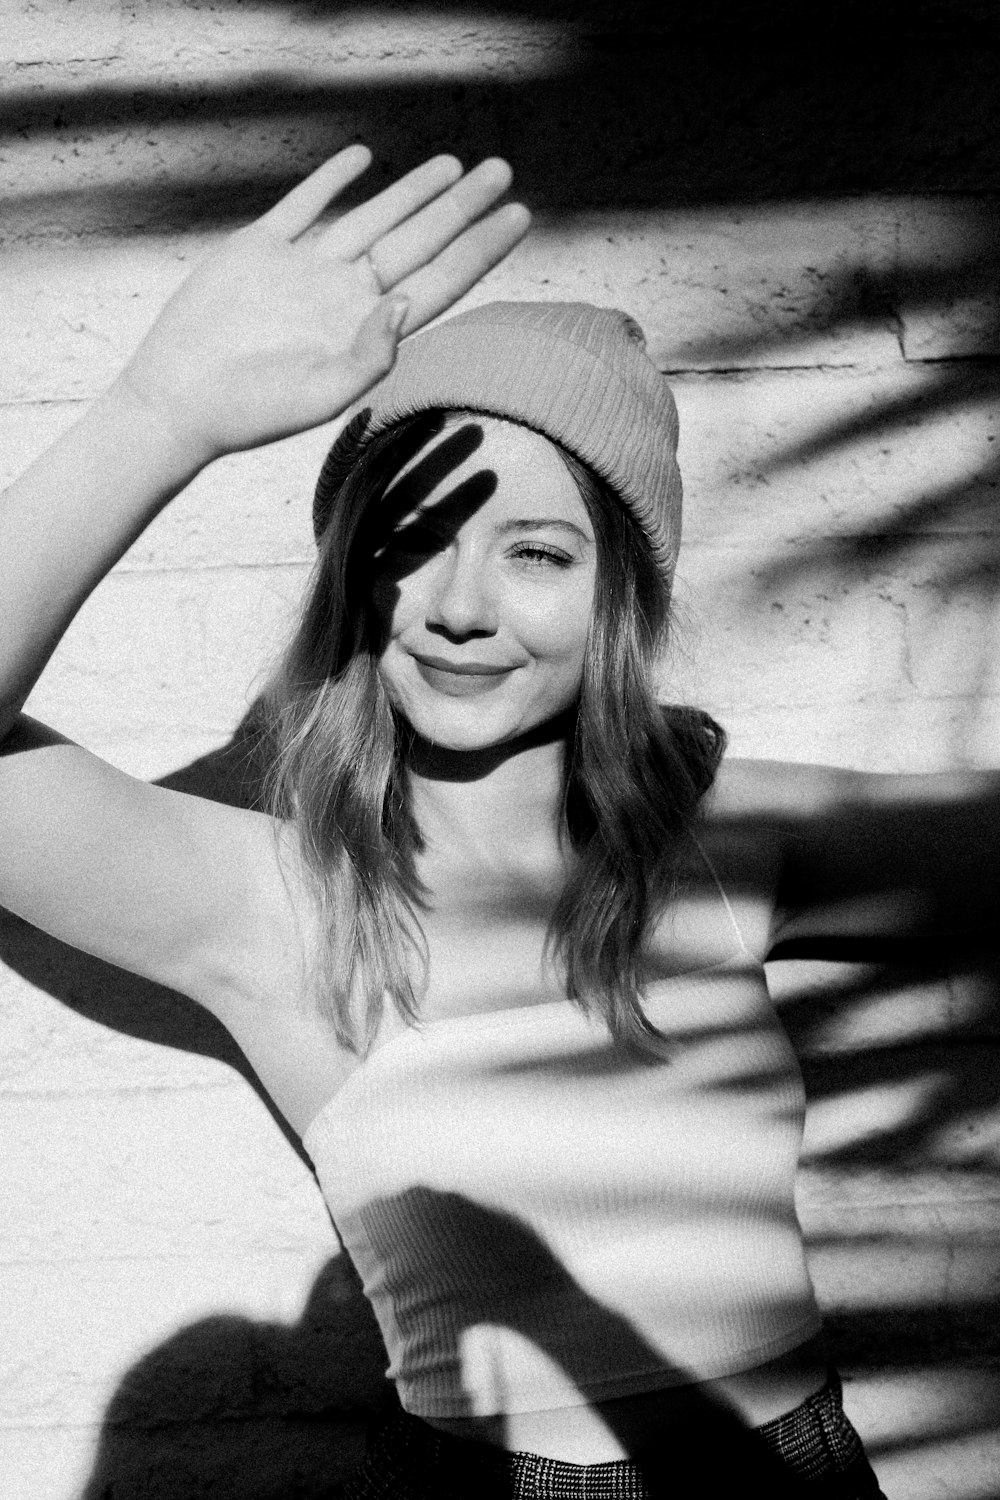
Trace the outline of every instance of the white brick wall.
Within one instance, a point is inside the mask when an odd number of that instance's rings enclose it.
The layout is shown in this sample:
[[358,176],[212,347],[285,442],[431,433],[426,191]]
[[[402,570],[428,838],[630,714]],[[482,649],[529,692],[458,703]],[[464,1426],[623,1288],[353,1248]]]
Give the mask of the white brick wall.
[[[728,724],[736,750],[894,769],[995,762],[1000,712],[994,567],[998,560],[995,368],[1000,326],[985,280],[966,269],[988,253],[997,222],[989,197],[880,195],[826,200],[542,213],[534,236],[472,296],[581,297],[625,307],[640,319],[678,397],[687,501],[678,646],[666,672],[672,694],[708,705]],[[377,1353],[309,1171],[209,1028],[188,1010],[9,925],[0,975],[0,1149],[5,1212],[0,1228],[0,1470],[8,1500],[157,1497],[291,1493],[316,1494],[356,1456],[360,1423],[346,1409],[376,1391]],[[210,186],[287,176],[367,123],[366,87],[558,78],[575,57],[571,24],[503,18],[160,0],[7,0],[0,37],[7,106],[23,125],[0,141],[8,209],[0,226],[0,477],[13,476],[112,374],[166,294],[218,230]],[[990,980],[885,979],[856,967],[788,965],[775,974],[808,1066],[813,1099],[800,1197],[818,1286],[847,1356],[849,1406],[871,1443],[890,1500],[993,1496],[1000,1454],[995,1337],[1000,1286],[996,1003]],[[165,775],[226,741],[283,630],[311,561],[307,497],[330,433],[320,432],[216,465],[150,529],[78,618],[31,702],[33,711],[139,774]],[[336,90],[336,110],[280,117],[171,110],[172,87],[247,90],[261,74]],[[137,87],[164,90],[160,117],[131,120],[125,99]],[[852,1147],[885,1137],[881,1165],[851,1163]],[[948,295],[905,295],[931,272],[954,285]],[[186,189],[201,193],[194,221],[182,209]]]

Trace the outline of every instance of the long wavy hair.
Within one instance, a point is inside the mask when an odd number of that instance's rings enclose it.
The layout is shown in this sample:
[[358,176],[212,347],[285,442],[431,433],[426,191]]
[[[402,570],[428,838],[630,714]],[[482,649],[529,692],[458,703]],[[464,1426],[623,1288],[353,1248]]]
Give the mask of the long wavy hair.
[[[363,1055],[377,1032],[387,997],[408,1021],[417,1021],[426,975],[426,950],[419,916],[425,897],[415,868],[422,841],[407,794],[407,727],[395,714],[379,676],[380,630],[371,606],[376,508],[393,479],[444,421],[476,413],[420,414],[375,437],[342,483],[324,535],[297,631],[262,699],[263,725],[271,745],[270,808],[277,818],[293,820],[320,905],[323,937],[314,976],[315,998],[342,1045]],[[614,1036],[646,1047],[659,1037],[642,1008],[643,954],[652,928],[673,891],[699,801],[711,784],[724,749],[724,731],[701,710],[660,704],[653,684],[671,621],[667,591],[641,530],[608,487],[572,455],[558,449],[587,509],[597,543],[595,595],[579,699],[574,711],[565,764],[563,817],[574,860],[550,924],[549,952],[562,967],[567,995],[605,1018]]]

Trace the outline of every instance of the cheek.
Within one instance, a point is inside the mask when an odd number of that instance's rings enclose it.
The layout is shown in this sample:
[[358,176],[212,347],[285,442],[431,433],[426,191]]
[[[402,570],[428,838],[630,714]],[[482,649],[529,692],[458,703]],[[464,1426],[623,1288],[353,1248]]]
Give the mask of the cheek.
[[582,665],[590,630],[592,615],[592,588],[579,588],[574,590],[560,591],[544,601],[536,599],[532,601],[532,608],[522,610],[520,616],[520,637],[526,647],[538,658]]
[[371,593],[371,601],[378,618],[392,635],[398,635],[405,625],[426,618],[438,580],[440,559],[412,560],[407,567],[399,561],[376,572]]
[[388,575],[377,575],[372,587],[370,605],[373,617],[378,625],[381,649],[384,649],[393,636],[398,635],[419,608],[413,577],[402,579]]

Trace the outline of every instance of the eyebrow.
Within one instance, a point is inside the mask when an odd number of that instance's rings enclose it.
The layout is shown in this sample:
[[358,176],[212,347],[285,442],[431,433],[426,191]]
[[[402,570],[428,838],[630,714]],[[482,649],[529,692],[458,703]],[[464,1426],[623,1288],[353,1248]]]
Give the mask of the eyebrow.
[[588,545],[593,545],[593,539],[579,526],[573,522],[562,518],[528,518],[514,518],[503,523],[497,528],[500,534],[505,535],[515,531],[536,531],[554,528],[570,531]]

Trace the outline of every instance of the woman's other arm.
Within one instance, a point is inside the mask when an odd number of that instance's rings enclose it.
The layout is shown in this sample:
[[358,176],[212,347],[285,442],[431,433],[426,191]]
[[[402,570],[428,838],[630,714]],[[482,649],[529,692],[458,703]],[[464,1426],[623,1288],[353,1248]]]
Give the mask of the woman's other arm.
[[773,956],[813,953],[831,957],[885,951],[925,939],[995,942],[1000,920],[1000,773],[972,771],[907,775],[866,773],[824,766],[735,760],[724,765],[711,805],[711,821],[730,853],[731,873],[749,894],[754,884],[753,870],[763,872],[769,921],[763,935],[763,946]]
[[0,508],[0,902],[66,941],[212,1003],[253,960],[243,952],[269,914],[261,911],[261,856],[275,848],[270,820],[140,783],[18,715],[26,696],[80,605],[161,508],[213,458],[319,424],[339,414],[391,366],[398,337],[445,309],[511,248],[527,227],[527,212],[518,206],[491,208],[510,183],[505,163],[488,162],[466,175],[451,157],[438,157],[325,229],[307,234],[334,196],[365,168],[370,154],[354,146],[324,165],[256,223],[230,237],[175,294],[113,387],[4,495]]

